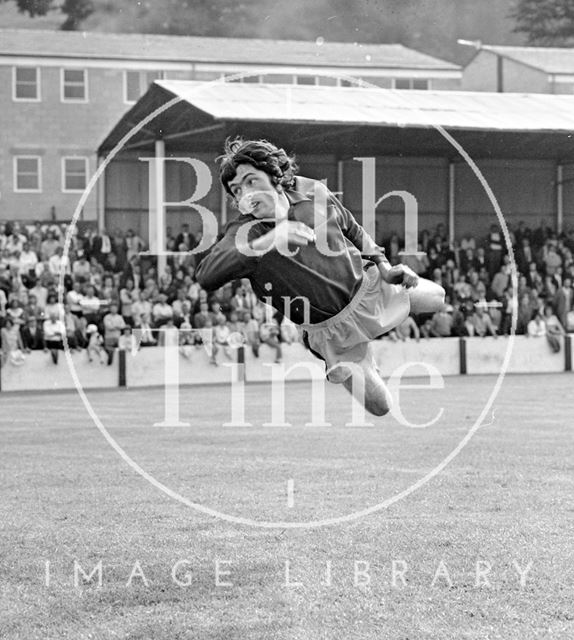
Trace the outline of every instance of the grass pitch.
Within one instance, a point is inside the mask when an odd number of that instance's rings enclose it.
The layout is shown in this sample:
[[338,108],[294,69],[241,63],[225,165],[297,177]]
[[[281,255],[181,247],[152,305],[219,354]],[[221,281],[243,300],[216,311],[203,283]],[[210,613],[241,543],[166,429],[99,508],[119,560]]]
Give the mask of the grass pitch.
[[2,504],[0,637],[4,639],[216,639],[229,640],[387,638],[398,640],[574,638],[574,471],[572,374],[507,376],[490,412],[472,439],[445,469],[407,497],[362,518],[355,515],[392,499],[435,469],[471,429],[494,388],[495,377],[446,378],[444,390],[404,390],[399,406],[412,424],[441,418],[426,429],[407,428],[391,416],[373,420],[374,426],[344,426],[351,418],[349,399],[339,387],[327,386],[325,417],[330,426],[311,427],[311,390],[309,384],[291,383],[287,389],[286,427],[269,427],[273,406],[268,385],[246,387],[246,420],[252,426],[223,428],[230,417],[229,389],[218,387],[182,389],[180,415],[190,426],[177,428],[152,427],[164,415],[162,390],[135,390],[89,393],[91,405],[122,452],[167,488],[189,501],[229,516],[261,523],[300,523],[349,518],[330,526],[265,528],[216,518],[178,502],[144,479],[107,443],[76,394],[4,395],[0,398]]

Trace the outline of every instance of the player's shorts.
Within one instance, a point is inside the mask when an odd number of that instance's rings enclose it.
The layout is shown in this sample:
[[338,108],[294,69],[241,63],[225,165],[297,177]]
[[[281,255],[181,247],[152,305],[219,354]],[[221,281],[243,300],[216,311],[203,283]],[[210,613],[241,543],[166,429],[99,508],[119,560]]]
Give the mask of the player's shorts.
[[410,312],[410,300],[407,290],[401,285],[390,285],[382,279],[379,269],[374,265],[364,271],[362,282],[359,289],[347,307],[334,316],[320,323],[300,325],[306,333],[307,345],[326,362],[328,381],[335,383],[343,383],[352,373],[351,369],[338,365],[342,363],[359,363],[367,357],[369,343],[403,322]]

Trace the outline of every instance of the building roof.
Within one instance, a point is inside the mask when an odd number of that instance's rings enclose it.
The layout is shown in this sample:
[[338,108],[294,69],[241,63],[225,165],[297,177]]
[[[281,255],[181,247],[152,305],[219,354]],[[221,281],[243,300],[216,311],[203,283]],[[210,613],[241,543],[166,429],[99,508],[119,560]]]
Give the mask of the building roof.
[[222,38],[88,32],[77,32],[0,29],[0,55],[9,55],[96,59],[117,59],[167,62],[202,62],[219,63],[322,66],[459,71],[460,66],[419,52],[399,44],[373,44],[326,42],[319,44],[315,42],[237,38]]
[[[296,129],[300,138],[313,134],[322,151],[339,140],[344,144],[342,132],[355,132],[354,144],[359,144],[358,130],[363,132],[368,145],[375,145],[386,153],[401,153],[419,155],[459,155],[437,129],[442,128],[455,136],[474,153],[505,157],[514,153],[518,157],[574,157],[574,96],[563,95],[433,91],[404,91],[353,87],[343,88],[320,86],[227,83],[223,82],[201,83],[186,81],[157,81],[132,109],[123,117],[103,143],[100,151],[111,150],[138,122],[172,100],[174,104],[150,121],[130,142],[142,146],[153,143],[154,138],[177,140],[184,146],[204,132],[218,129],[227,134],[234,131],[276,132]],[[381,129],[381,139],[377,142],[375,128]]]
[[482,48],[531,67],[539,69],[549,74],[574,74],[574,48],[564,48],[505,46],[483,45]]

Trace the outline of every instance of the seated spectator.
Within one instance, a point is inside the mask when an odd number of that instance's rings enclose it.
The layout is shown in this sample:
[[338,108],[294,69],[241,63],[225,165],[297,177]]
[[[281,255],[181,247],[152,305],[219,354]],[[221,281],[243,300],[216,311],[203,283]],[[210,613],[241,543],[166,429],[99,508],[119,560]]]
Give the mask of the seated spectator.
[[151,325],[151,315],[148,313],[144,313],[140,318],[139,323],[136,327],[133,333],[136,338],[137,343],[144,347],[153,346],[157,344],[157,340],[154,336],[153,329]]
[[533,313],[531,320],[528,322],[526,335],[530,337],[545,337],[547,333],[546,326],[544,319],[539,309],[536,309]]
[[473,335],[481,337],[485,337],[487,334],[495,337],[498,335],[495,327],[489,314],[487,313],[488,307],[485,299],[475,303],[475,312],[471,318],[472,332],[469,332],[469,335]]
[[28,317],[26,324],[22,327],[20,332],[21,334],[24,351],[37,351],[45,349],[42,327],[37,318],[33,315]]
[[226,321],[225,316],[218,318],[217,324],[213,328],[213,347],[214,351],[213,356],[213,360],[215,360],[216,356],[221,348],[227,358],[231,359],[230,337],[231,333]]
[[63,337],[66,331],[63,321],[59,319],[59,314],[53,310],[48,316],[48,319],[43,322],[43,332],[45,345],[45,349],[49,351],[54,364],[58,365],[59,351],[63,350]]
[[132,328],[129,326],[125,326],[123,330],[121,335],[118,340],[118,349],[121,351],[128,351],[133,354],[135,354],[138,347],[136,339],[132,332]]
[[63,310],[61,305],[58,301],[58,296],[54,293],[49,293],[47,297],[46,305],[44,311],[46,317],[50,317],[53,312],[59,318]]
[[207,302],[201,302],[199,306],[199,311],[194,315],[193,320],[193,327],[197,329],[201,329],[205,327],[209,320],[213,325],[211,313],[209,311],[209,306]]
[[462,303],[471,298],[472,290],[471,285],[467,281],[465,273],[460,273],[457,280],[453,286],[453,291],[454,301],[458,303]]
[[259,326],[259,336],[261,344],[265,344],[272,348],[275,352],[275,363],[282,363],[282,348],[279,339],[280,333],[280,329],[275,319],[273,318],[269,318]]
[[98,297],[94,286],[90,284],[86,288],[86,294],[80,301],[83,316],[85,319],[87,324],[93,324],[97,326],[99,325],[101,319],[101,315],[105,302]]
[[450,304],[445,304],[441,310],[434,313],[431,320],[429,330],[429,335],[432,337],[450,337],[452,332],[453,319],[452,315],[454,310]]
[[418,342],[420,339],[420,332],[418,327],[412,316],[410,315],[405,318],[405,320],[397,326],[391,334],[391,337],[397,340],[406,341],[414,338]]
[[152,309],[152,305],[148,298],[148,295],[146,291],[139,291],[138,289],[134,289],[132,293],[133,302],[131,306],[132,319],[135,327],[140,326],[141,322],[143,316],[151,317]]
[[280,332],[281,342],[287,344],[291,344],[296,343],[301,341],[301,337],[297,325],[288,318],[284,317],[280,325]]
[[84,333],[84,326],[83,321],[76,315],[72,313],[70,306],[71,305],[65,304],[64,309],[63,321],[66,328],[66,334],[69,348],[74,351],[85,348],[87,344],[87,337]]
[[167,296],[161,292],[158,297],[156,304],[153,305],[152,312],[152,318],[155,329],[161,327],[167,324],[169,320],[173,320],[174,313],[172,307],[167,302]]
[[12,299],[6,310],[6,315],[12,322],[15,325],[19,328],[25,324],[25,315],[24,310],[21,305],[17,299]]
[[82,303],[84,296],[82,292],[82,287],[81,283],[77,279],[73,283],[71,290],[67,292],[66,297],[66,303],[69,307],[71,312],[80,318],[83,314]]
[[78,259],[74,261],[72,268],[72,274],[75,280],[81,282],[85,282],[89,281],[91,274],[91,266],[87,259],[86,253],[82,252],[82,254],[78,256]]
[[70,274],[71,272],[68,257],[63,255],[63,248],[60,246],[58,246],[54,254],[49,258],[48,263],[48,270],[51,275],[57,278],[59,278],[61,272],[63,269],[65,273]]

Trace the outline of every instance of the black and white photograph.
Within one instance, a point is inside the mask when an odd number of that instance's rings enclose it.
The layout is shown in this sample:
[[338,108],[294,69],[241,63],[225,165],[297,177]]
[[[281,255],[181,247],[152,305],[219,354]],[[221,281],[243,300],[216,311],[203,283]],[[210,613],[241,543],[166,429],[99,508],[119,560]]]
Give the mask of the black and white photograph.
[[0,0],[0,639],[15,640],[574,640],[574,0]]

